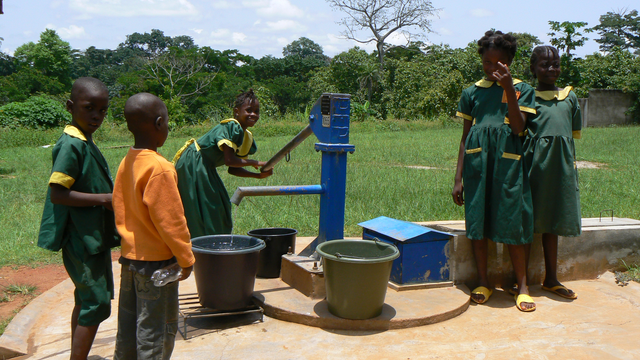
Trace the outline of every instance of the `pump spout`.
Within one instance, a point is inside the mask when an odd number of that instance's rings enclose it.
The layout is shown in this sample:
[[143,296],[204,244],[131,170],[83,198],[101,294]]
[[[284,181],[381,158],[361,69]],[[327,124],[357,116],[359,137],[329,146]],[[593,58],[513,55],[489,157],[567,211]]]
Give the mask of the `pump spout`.
[[260,170],[262,172],[268,171],[272,169],[276,164],[290,152],[294,149],[301,143],[310,135],[314,132],[309,124],[299,133],[266,163]]
[[322,185],[303,185],[301,186],[262,186],[240,187],[237,188],[230,200],[231,204],[239,205],[239,204],[245,196],[263,196],[286,195],[300,195],[323,194],[325,191]]

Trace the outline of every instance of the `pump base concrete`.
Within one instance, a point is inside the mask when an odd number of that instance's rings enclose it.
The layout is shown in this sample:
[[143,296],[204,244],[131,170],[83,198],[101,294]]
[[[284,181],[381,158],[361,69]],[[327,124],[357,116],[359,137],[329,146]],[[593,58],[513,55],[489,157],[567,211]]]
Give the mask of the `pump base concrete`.
[[257,279],[254,290],[254,296],[263,308],[267,316],[278,319],[326,329],[341,330],[379,330],[400,329],[431,324],[450,319],[461,314],[469,307],[470,293],[466,286],[462,285],[433,289],[425,289],[399,292],[388,288],[381,316],[365,320],[354,320],[339,318],[329,312],[327,300],[311,299],[279,279]]

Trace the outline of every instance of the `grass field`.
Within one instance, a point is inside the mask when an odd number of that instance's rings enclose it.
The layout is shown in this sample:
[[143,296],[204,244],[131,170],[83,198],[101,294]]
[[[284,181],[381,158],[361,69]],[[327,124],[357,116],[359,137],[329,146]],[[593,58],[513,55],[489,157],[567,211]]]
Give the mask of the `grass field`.
[[[355,144],[356,152],[348,156],[345,235],[356,236],[362,234],[358,223],[383,215],[409,221],[463,219],[463,208],[454,205],[450,196],[462,128],[458,125],[427,122],[384,121],[352,124],[350,143]],[[51,163],[51,148],[41,146],[54,143],[62,131],[58,129],[45,131],[0,131],[0,253],[0,265],[32,265],[61,261],[60,255],[39,249],[35,246]],[[583,217],[597,217],[603,209],[613,209],[616,217],[640,218],[639,186],[640,176],[640,148],[636,145],[640,134],[640,126],[584,129],[582,140],[577,141],[577,159],[605,164],[601,169],[580,169],[580,180]],[[300,196],[247,197],[234,211],[234,233],[243,234],[254,228],[281,226],[298,229],[300,236],[317,236],[319,197],[312,195]],[[290,162],[283,161],[276,166],[272,177],[262,180],[236,178],[227,174],[226,169],[220,168],[219,172],[230,194],[239,186],[272,185],[306,185],[320,183],[320,154],[314,150],[315,137],[310,137],[292,153]],[[303,121],[280,123],[258,123],[254,131],[259,150],[254,158],[266,161],[306,125]],[[131,136],[121,127],[112,127],[105,123],[94,137],[106,158],[114,175],[131,142]],[[201,126],[181,129],[172,133],[160,153],[170,160],[187,139],[204,134],[209,128]]]

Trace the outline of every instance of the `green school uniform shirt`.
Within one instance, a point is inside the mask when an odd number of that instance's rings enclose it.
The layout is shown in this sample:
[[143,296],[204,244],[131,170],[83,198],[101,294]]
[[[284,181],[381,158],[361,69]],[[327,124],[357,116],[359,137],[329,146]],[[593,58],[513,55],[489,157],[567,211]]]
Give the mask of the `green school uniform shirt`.
[[576,236],[581,234],[581,227],[580,201],[574,139],[581,139],[581,113],[577,97],[570,86],[558,91],[536,91],[536,105],[537,115],[528,121],[528,135],[525,141],[525,162],[531,185],[534,215],[534,233],[550,233],[562,236]]
[[193,238],[207,235],[230,234],[233,228],[230,199],[226,189],[216,170],[217,167],[224,165],[224,153],[221,145],[226,145],[233,149],[238,157],[245,158],[258,150],[250,130],[243,130],[239,122],[234,119],[227,119],[222,122],[196,141],[192,139],[188,141],[183,148],[179,150],[173,160],[175,164],[178,177],[178,187],[181,197],[189,230]]
[[[465,218],[467,237],[471,239],[490,239],[496,242],[516,245],[530,243],[533,239],[531,193],[522,158],[522,142],[518,135],[513,133],[509,125],[507,100],[503,88],[496,82],[481,80],[462,92],[458,107],[457,116],[473,123],[466,140],[463,168],[463,175],[465,210]],[[535,114],[535,90],[529,85],[515,79],[513,80],[520,110],[526,113]]]
[[[93,255],[120,245],[120,239],[116,229],[113,212],[101,206],[81,207],[76,207],[54,204],[50,201],[51,189],[49,185],[47,192],[37,245],[42,248],[54,251],[59,251],[71,237],[71,233],[77,235],[72,238],[80,238],[87,252]],[[52,150],[52,173],[48,184],[59,184],[71,190],[86,193],[113,193],[113,184],[110,172],[106,161],[96,146],[88,141],[82,132],[76,127],[68,125]]]

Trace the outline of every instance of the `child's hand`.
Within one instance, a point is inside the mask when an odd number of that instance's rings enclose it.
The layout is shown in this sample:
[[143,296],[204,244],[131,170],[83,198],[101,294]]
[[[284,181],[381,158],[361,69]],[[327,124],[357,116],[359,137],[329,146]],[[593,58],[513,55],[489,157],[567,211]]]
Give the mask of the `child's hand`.
[[273,169],[270,169],[270,170],[256,174],[258,179],[260,179],[268,177],[272,175],[273,173]]
[[103,197],[103,206],[107,209],[111,211],[113,211],[112,196],[111,192],[107,194],[101,194]]
[[513,85],[513,81],[511,76],[510,71],[507,65],[500,62],[498,62],[498,70],[494,71],[492,74],[497,80],[500,85],[504,88],[512,87]]
[[259,161],[257,161],[257,164],[253,165],[252,165],[255,169],[259,169],[265,165],[266,165],[267,162]]
[[182,268],[182,271],[181,276],[178,280],[178,281],[182,281],[186,279],[190,276],[191,272],[192,272],[193,266],[191,266],[187,268]]
[[463,190],[463,186],[461,182],[456,182],[453,189],[452,194],[453,199],[454,203],[460,206],[464,205]]

